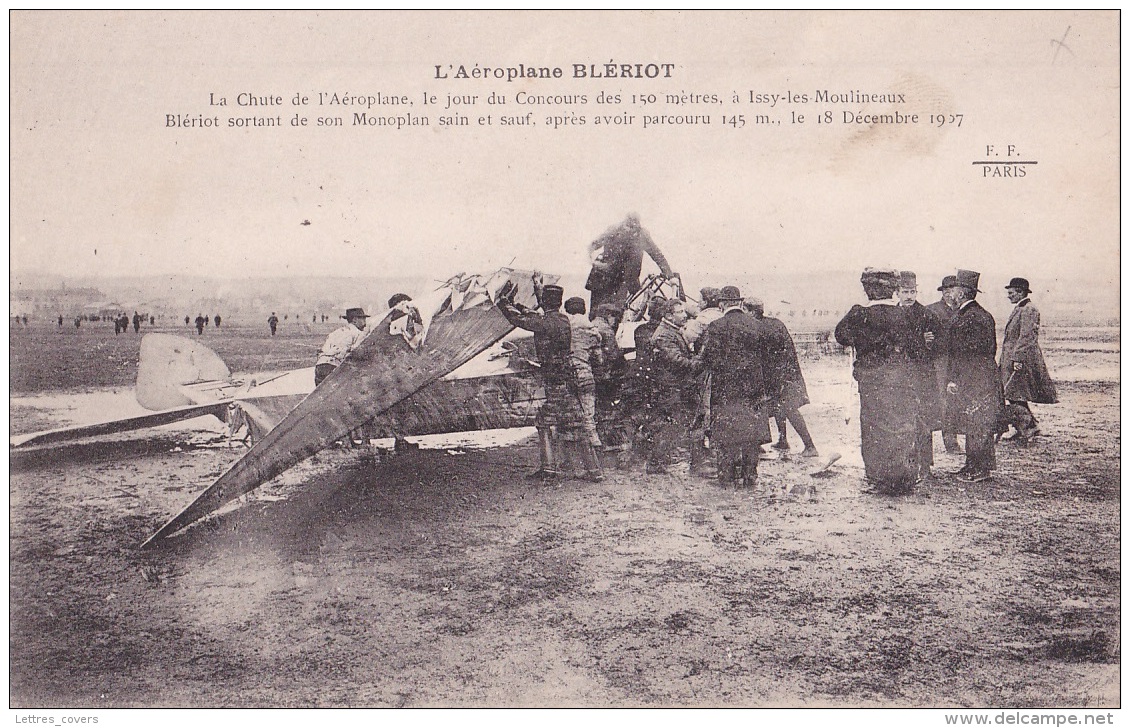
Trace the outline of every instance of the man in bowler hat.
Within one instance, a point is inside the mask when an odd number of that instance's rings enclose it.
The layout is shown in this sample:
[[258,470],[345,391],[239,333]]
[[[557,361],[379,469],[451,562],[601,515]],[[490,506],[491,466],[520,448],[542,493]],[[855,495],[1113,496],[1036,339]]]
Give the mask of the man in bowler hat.
[[774,384],[767,381],[767,372],[772,378],[772,370],[765,366],[766,339],[762,328],[754,318],[743,310],[740,290],[733,285],[721,288],[720,296],[723,315],[708,326],[703,337],[702,358],[711,376],[711,440],[718,450],[717,462],[718,480],[724,483],[740,482],[746,487],[755,487],[761,445],[770,442],[768,423],[768,392],[773,390]]
[[1004,439],[1014,439],[1026,446],[1038,432],[1037,422],[1029,407],[1030,402],[1053,404],[1058,402],[1056,389],[1046,366],[1039,343],[1040,313],[1030,300],[1031,289],[1027,278],[1013,277],[1006,288],[1008,298],[1015,306],[1007,321],[1000,353],[999,374],[1006,404],[1002,425],[1015,427],[1016,435]]

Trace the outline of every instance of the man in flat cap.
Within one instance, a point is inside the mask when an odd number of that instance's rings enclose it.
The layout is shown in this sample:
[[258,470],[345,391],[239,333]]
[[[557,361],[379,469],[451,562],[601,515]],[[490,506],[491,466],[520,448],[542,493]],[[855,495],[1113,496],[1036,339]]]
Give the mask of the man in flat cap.
[[761,445],[770,442],[768,423],[768,388],[765,363],[766,341],[762,328],[754,318],[743,310],[740,290],[734,286],[724,286],[719,295],[723,315],[709,325],[703,337],[702,359],[711,376],[711,441],[716,446],[718,479],[723,483],[741,482],[744,487],[755,487]]
[[367,315],[361,307],[347,308],[344,317],[346,323],[329,334],[318,355],[315,367],[315,386],[319,385],[325,378],[341,364],[348,355],[366,336]]
[[934,341],[934,358],[933,362],[937,385],[939,407],[938,411],[939,419],[932,426],[933,430],[941,429],[943,444],[948,454],[963,454],[957,441],[957,434],[947,410],[947,399],[946,394],[948,333],[957,308],[952,299],[951,289],[957,285],[956,275],[946,275],[937,290],[942,294],[940,300],[925,307],[939,319],[941,328]]
[[594,316],[598,307],[606,303],[615,304],[622,312],[629,298],[639,290],[643,256],[645,251],[659,267],[664,277],[671,278],[675,276],[664,256],[646,230],[641,227],[639,216],[631,212],[622,222],[610,228],[590,244],[589,252],[593,267],[584,287],[591,292],[590,309]]
[[596,382],[593,368],[599,368],[600,346],[600,334],[593,322],[586,315],[586,305],[584,299],[579,297],[572,297],[564,302],[564,309],[570,323],[570,363],[573,375],[572,384],[581,401],[585,427],[590,443],[595,449],[602,446],[597,430],[596,421]]
[[708,325],[722,316],[718,298],[721,290],[711,287],[703,287],[700,292],[702,304],[684,326],[684,336],[693,349],[697,351],[701,349],[701,337]]
[[691,430],[697,410],[699,375],[703,369],[701,359],[694,354],[682,334],[682,326],[688,321],[684,303],[677,299],[666,299],[661,308],[661,320],[652,337],[650,363],[652,386],[651,401],[652,415],[650,419],[652,434],[647,453],[647,473],[665,473],[673,452],[682,442],[690,445],[691,469],[695,470],[701,455],[696,449]]
[[907,325],[910,330],[908,354],[914,385],[918,432],[917,444],[919,479],[931,476],[930,467],[933,463],[932,431],[941,418],[941,399],[938,392],[934,361],[936,348],[943,326],[935,314],[917,301],[917,285],[916,274],[911,271],[900,271],[898,295],[899,305],[907,315]]
[[1039,343],[1040,313],[1030,300],[1031,289],[1027,279],[1014,277],[1006,287],[1008,298],[1015,306],[1007,321],[1000,353],[999,374],[1006,403],[1002,423],[1014,427],[1017,433],[1009,439],[1016,439],[1020,444],[1027,445],[1038,432],[1037,422],[1029,407],[1030,402],[1053,404],[1058,402],[1056,389],[1048,371]]
[[513,289],[504,289],[499,295],[496,305],[510,323],[517,327],[533,332],[535,349],[545,390],[546,401],[539,411],[535,424],[538,431],[540,466],[529,476],[536,479],[551,479],[560,475],[559,452],[563,461],[567,455],[566,448],[577,453],[586,471],[586,478],[594,481],[603,480],[602,469],[586,432],[584,415],[578,393],[572,383],[573,371],[570,363],[571,333],[569,319],[562,311],[563,287],[551,285],[535,285],[535,290],[542,313],[529,310],[513,301]]
[[995,321],[991,314],[976,302],[980,273],[968,270],[957,270],[956,285],[950,288],[952,299],[959,304],[948,333],[947,353],[947,397],[957,430],[966,434],[966,463],[956,474],[964,482],[981,482],[991,479],[991,471],[995,468],[994,433],[1003,402],[1001,385],[996,360],[997,351]]
[[628,371],[628,363],[616,339],[622,312],[613,304],[604,304],[598,308],[592,321],[593,327],[599,338],[598,356],[594,365],[596,423],[599,438],[606,450],[622,451],[630,441],[625,408],[622,399],[622,390]]

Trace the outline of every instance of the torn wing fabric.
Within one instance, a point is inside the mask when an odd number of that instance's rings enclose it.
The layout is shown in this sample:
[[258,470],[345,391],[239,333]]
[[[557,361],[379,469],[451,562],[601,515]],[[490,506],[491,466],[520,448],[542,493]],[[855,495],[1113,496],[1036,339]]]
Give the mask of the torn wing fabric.
[[[536,304],[531,273],[504,269],[490,276],[460,276],[414,302],[421,315],[423,330],[419,346],[413,349],[402,336],[390,333],[391,312],[340,366],[209,488],[146,542],[153,543],[200,519],[321,450],[463,364],[505,336],[513,328],[494,304],[495,297],[507,282],[514,284],[516,300],[532,307]],[[453,290],[462,293],[457,306],[452,306]]]

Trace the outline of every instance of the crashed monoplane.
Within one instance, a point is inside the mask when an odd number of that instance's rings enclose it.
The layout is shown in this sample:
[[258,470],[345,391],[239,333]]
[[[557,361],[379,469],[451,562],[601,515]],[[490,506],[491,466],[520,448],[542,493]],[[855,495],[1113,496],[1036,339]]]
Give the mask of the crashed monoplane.
[[[220,357],[200,343],[171,334],[149,334],[142,340],[136,394],[139,404],[154,412],[136,417],[15,436],[9,442],[13,449],[47,446],[145,428],[211,415],[226,423],[230,432],[245,428],[253,445],[241,459],[142,545],[152,546],[268,481],[359,428],[372,437],[412,436],[532,426],[544,396],[528,333],[515,330],[495,306],[500,290],[513,287],[515,301],[536,307],[535,280],[551,281],[534,272],[503,269],[488,275],[459,275],[413,301],[423,330],[411,337],[395,324],[394,312],[388,312],[336,371],[315,388],[313,367],[235,378]],[[618,337],[630,350],[633,332],[650,296],[682,296],[680,283],[652,276],[630,302]]]

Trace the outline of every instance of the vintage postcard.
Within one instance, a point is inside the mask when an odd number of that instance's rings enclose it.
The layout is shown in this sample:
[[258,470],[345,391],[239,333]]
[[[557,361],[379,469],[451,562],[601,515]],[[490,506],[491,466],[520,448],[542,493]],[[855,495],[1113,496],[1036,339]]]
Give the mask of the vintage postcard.
[[138,12],[18,11],[10,13],[10,705],[19,716],[80,716],[118,707],[910,707],[948,710],[946,720],[1021,721],[1054,709],[1099,724],[1120,704],[1120,12],[517,12]]

